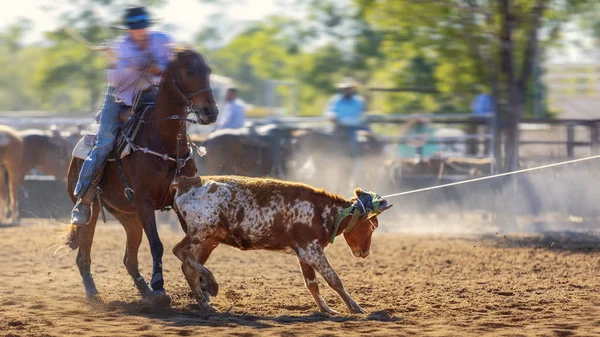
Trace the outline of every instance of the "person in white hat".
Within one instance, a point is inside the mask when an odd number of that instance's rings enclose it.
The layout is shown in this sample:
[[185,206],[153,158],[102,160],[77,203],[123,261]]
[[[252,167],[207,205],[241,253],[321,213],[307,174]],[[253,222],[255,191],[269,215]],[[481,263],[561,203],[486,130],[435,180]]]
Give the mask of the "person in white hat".
[[345,78],[338,83],[337,87],[341,92],[332,97],[329,103],[325,113],[333,119],[336,124],[346,130],[346,135],[348,139],[351,155],[356,159],[360,154],[360,148],[356,137],[357,131],[368,129],[363,120],[363,117],[366,110],[366,104],[364,98],[356,93],[357,82],[350,78]]

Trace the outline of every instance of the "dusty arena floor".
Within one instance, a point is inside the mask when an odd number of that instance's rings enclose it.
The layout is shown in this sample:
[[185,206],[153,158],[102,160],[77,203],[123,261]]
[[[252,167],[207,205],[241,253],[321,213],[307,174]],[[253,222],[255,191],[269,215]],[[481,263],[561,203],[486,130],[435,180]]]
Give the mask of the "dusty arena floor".
[[[54,254],[63,227],[51,222],[26,220],[22,227],[0,227],[0,336],[166,336],[345,336],[359,334],[374,336],[600,336],[600,253],[598,241],[566,242],[558,239],[497,235],[470,237],[386,234],[380,233],[374,237],[371,256],[366,259],[353,258],[342,239],[326,252],[330,261],[344,282],[348,291],[369,313],[364,315],[349,315],[336,295],[320,280],[322,292],[332,307],[343,313],[333,319],[315,312],[316,307],[306,287],[294,257],[266,252],[240,252],[225,246],[217,248],[207,264],[220,284],[220,294],[212,301],[220,313],[208,315],[197,312],[176,259],[169,251],[182,235],[165,227],[160,229],[166,252],[164,260],[166,287],[173,299],[172,308],[153,308],[140,300],[122,264],[125,236],[122,227],[112,224],[100,224],[95,236],[92,272],[105,303],[93,304],[86,302],[73,254],[61,257]],[[140,253],[142,272],[149,275],[150,255],[145,241]]]

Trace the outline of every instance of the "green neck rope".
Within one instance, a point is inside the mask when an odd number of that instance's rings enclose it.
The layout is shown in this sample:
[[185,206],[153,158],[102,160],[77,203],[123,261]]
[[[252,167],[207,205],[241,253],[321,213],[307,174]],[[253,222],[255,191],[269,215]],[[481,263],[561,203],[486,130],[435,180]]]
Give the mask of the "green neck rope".
[[370,214],[370,217],[376,216],[382,212],[379,207],[383,198],[373,192],[365,191],[361,192],[371,196],[370,200],[363,203],[360,199],[360,195],[352,205],[341,210],[337,215],[335,225],[329,241],[332,245],[337,234],[341,222],[347,217],[352,215],[349,223],[344,232],[349,233],[353,230],[359,217],[364,214]]

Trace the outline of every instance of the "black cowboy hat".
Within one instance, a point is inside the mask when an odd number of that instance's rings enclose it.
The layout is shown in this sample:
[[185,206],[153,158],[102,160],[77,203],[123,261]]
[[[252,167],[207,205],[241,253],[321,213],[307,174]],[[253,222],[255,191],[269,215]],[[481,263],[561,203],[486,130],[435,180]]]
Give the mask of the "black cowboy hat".
[[123,24],[121,25],[114,26],[114,28],[130,30],[140,29],[147,28],[156,21],[151,19],[149,14],[145,7],[128,7],[123,18]]

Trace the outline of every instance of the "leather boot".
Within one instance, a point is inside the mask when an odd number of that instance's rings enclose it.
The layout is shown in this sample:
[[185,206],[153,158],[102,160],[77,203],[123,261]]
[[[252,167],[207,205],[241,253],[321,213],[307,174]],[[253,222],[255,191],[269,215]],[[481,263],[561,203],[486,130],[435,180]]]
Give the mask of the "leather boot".
[[84,196],[81,198],[79,198],[72,211],[71,216],[71,224],[79,226],[83,226],[87,225],[90,220],[91,216],[91,206],[96,196],[96,189],[99,182],[96,178],[90,185]]
[[91,205],[83,203],[83,199],[79,199],[75,205],[72,211],[71,216],[71,221],[70,219],[71,224],[79,226],[83,226],[87,225],[90,219],[91,215]]

